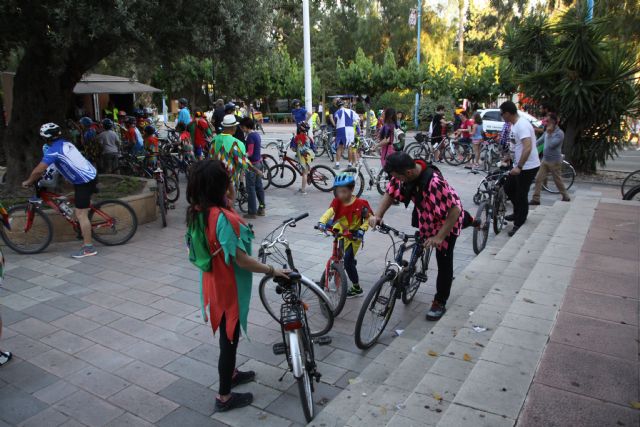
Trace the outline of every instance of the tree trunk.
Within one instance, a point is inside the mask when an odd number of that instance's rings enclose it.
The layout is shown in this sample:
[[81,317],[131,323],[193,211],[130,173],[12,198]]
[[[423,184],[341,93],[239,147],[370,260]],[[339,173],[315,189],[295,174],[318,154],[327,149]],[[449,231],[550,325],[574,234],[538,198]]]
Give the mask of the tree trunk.
[[578,124],[577,120],[569,120],[564,131],[565,135],[563,145],[563,152],[565,155],[566,160],[573,164],[575,168],[582,171],[583,167],[581,163],[580,159],[577,158],[576,140],[582,130],[582,126]]
[[458,45],[458,63],[459,67],[463,67],[464,57],[464,34],[465,12],[465,4],[466,0],[458,0],[459,12],[459,19],[458,38],[459,36]]

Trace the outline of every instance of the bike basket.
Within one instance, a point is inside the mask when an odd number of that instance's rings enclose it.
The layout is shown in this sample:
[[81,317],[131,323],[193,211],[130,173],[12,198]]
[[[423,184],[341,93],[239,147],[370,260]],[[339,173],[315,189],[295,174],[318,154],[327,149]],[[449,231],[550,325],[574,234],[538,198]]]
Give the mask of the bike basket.
[[288,304],[284,304],[281,308],[281,314],[280,321],[285,331],[297,330],[302,328],[302,324],[303,318],[302,314],[301,309],[298,305]]

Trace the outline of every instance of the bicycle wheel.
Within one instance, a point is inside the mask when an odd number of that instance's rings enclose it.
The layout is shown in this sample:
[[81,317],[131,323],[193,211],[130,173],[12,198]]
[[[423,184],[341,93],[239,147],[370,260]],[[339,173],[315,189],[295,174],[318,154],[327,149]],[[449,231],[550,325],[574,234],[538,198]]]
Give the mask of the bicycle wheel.
[[248,211],[248,195],[246,189],[244,186],[238,190],[236,194],[236,202],[240,211],[243,213],[247,213]]
[[387,186],[389,182],[389,176],[384,170],[380,170],[377,177],[376,182],[377,180],[377,191],[378,191],[380,195],[384,195],[386,192]]
[[444,151],[444,158],[447,163],[453,166],[457,166],[468,161],[467,156],[466,149],[463,144],[455,143],[453,142],[449,145],[447,145]]
[[271,178],[271,183],[274,187],[281,188],[286,188],[290,186],[294,183],[297,173],[293,167],[287,164],[279,164],[274,166],[269,169],[269,173]]
[[95,240],[107,246],[120,245],[125,243],[131,239],[135,234],[137,230],[138,222],[135,212],[128,203],[118,200],[104,200],[93,205],[89,212],[89,219],[92,224],[92,234]]
[[621,194],[624,198],[629,191],[640,184],[640,170],[636,170],[628,175],[627,176],[622,183],[621,188]]
[[426,149],[425,148],[422,144],[416,142],[410,144],[405,148],[405,152],[415,159],[422,158],[425,156]]
[[278,164],[277,163],[276,159],[272,156],[268,154],[262,154],[262,163],[263,167],[262,169],[263,173],[262,177],[263,185],[263,189],[267,189],[271,183],[270,172],[270,168]]
[[302,331],[297,331],[295,340],[290,340],[290,349],[291,357],[298,359],[297,362],[301,363],[302,371],[299,377],[295,376],[302,405],[304,415],[307,422],[311,422],[315,414],[315,410],[313,398],[313,385],[308,367],[307,351],[303,342],[305,341],[303,337],[301,337]]
[[427,281],[428,278],[427,273],[429,263],[431,255],[431,249],[425,249],[422,255],[418,261],[416,272],[412,276],[409,283],[409,287],[404,288],[401,295],[403,303],[406,305],[412,302],[421,284]]
[[180,195],[180,190],[178,182],[177,174],[172,170],[168,170],[164,177],[164,188],[166,195],[167,201],[173,203],[177,201]]
[[[325,335],[332,328],[334,320],[333,309],[332,305],[327,296],[304,282],[301,283],[300,298],[305,304],[307,320],[311,336],[314,337]],[[268,276],[264,276],[259,285],[259,293],[262,304],[274,320],[280,323],[280,310],[282,303],[282,295],[276,292],[277,284]]]
[[157,197],[156,201],[159,208],[161,219],[162,227],[167,227],[167,221],[166,217],[167,213],[167,201],[165,195],[165,190],[163,185],[157,185],[156,192],[156,197]]
[[506,210],[506,196],[503,189],[499,188],[494,198],[493,203],[493,208],[492,212],[493,218],[493,227],[495,234],[499,234],[503,227],[505,222]]
[[[355,180],[355,188],[354,192],[356,195],[356,197],[360,197],[364,190],[365,186],[365,179],[362,173],[363,172],[358,172],[358,175]],[[349,172],[348,168],[345,172]],[[352,171],[355,172],[355,169]]]
[[11,206],[7,211],[10,229],[0,225],[0,234],[5,243],[12,249],[17,252],[23,254],[33,254],[38,253],[47,248],[51,241],[53,236],[53,229],[51,221],[45,213],[36,206],[25,204]]
[[640,201],[640,185],[634,187],[626,193],[623,199],[629,201],[629,200]]
[[326,152],[328,157],[331,162],[335,161],[335,157],[336,155],[333,150],[332,144],[331,144],[330,140],[327,140],[324,144]]
[[481,227],[474,227],[473,232],[473,250],[476,255],[480,253],[485,247],[488,239],[489,231],[491,220],[491,216],[490,207],[487,202],[482,202],[477,211],[476,218],[481,221]]
[[[560,173],[561,179],[567,191],[574,183],[576,174],[575,170],[571,164],[567,161],[563,161],[561,171]],[[559,190],[556,185],[552,177],[548,176],[544,183],[543,187],[547,192],[555,194],[559,193]],[[640,175],[637,177],[639,181],[638,184],[640,184]],[[624,188],[624,181],[623,186]]]
[[323,272],[320,281],[320,286],[331,303],[332,303],[334,316],[337,317],[343,309],[347,295],[348,280],[343,265],[336,263],[332,263],[329,269],[329,281],[326,280],[326,268]]
[[317,165],[312,167],[308,175],[308,182],[319,190],[323,192],[329,192],[333,190],[333,183],[336,175],[334,171],[330,168],[326,166],[322,165]]
[[358,348],[363,349],[367,349],[373,346],[384,330],[390,319],[395,305],[397,289],[393,283],[394,277],[386,274],[380,278],[367,295],[362,305],[356,322],[355,335],[355,342]]

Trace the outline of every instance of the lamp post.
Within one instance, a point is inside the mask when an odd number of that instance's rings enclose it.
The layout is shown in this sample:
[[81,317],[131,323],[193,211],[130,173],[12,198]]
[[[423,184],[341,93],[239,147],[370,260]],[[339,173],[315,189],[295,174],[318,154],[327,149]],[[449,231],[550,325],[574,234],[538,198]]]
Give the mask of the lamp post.
[[[417,64],[419,67],[421,56],[421,26],[422,4],[422,0],[418,0],[416,27],[417,25],[417,57],[416,55]],[[414,117],[414,125],[417,130],[418,127],[418,115],[419,107],[420,93],[418,89],[415,96]]]
[[[311,64],[310,41],[310,29],[309,6],[309,0],[303,0],[303,47],[304,59],[303,63],[304,67],[305,101],[305,107],[309,114],[312,110],[312,87]],[[313,135],[313,130],[311,127],[310,131],[310,135]],[[310,125],[313,126],[312,122]]]

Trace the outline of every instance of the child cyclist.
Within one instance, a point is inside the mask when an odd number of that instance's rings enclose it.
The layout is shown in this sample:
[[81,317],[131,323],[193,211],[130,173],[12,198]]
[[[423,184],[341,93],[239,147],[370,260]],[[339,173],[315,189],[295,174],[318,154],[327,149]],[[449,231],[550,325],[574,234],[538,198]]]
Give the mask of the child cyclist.
[[354,196],[355,181],[353,173],[344,173],[337,176],[334,181],[335,197],[329,208],[321,217],[318,224],[318,228],[323,231],[328,228],[332,228],[341,232],[350,232],[350,236],[344,238],[344,266],[352,285],[347,294],[348,298],[358,297],[364,294],[360,286],[355,257],[363,239],[365,233],[369,226],[368,219],[372,212],[370,205],[366,200]]
[[300,172],[302,176],[302,180],[301,187],[298,191],[298,193],[305,195],[307,194],[306,189],[308,178],[308,174],[315,156],[313,141],[307,133],[310,128],[309,124],[302,120],[298,125],[297,133],[292,139],[290,143],[290,148],[297,153],[297,159],[301,167]]

